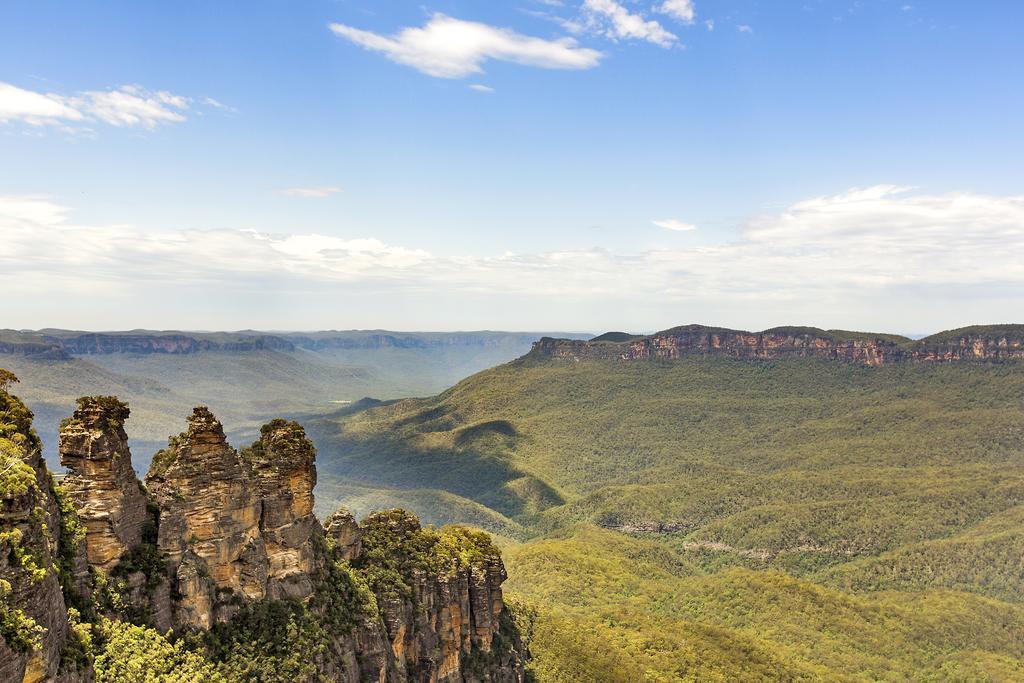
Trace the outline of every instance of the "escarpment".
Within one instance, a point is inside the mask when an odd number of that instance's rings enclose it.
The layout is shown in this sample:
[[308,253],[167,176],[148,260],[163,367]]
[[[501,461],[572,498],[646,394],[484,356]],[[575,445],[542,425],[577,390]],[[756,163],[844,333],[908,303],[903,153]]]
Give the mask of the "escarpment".
[[332,515],[325,529],[312,513],[316,450],[299,424],[277,419],[264,426],[257,441],[239,451],[227,444],[221,424],[207,408],[196,408],[183,431],[155,456],[144,487],[133,472],[124,424],[129,407],[112,397],[85,397],[60,431],[60,453],[69,474],[56,486],[40,457],[40,444],[31,429],[31,413],[7,391],[0,391],[0,473],[0,681],[85,681],[122,674],[158,647],[166,647],[168,672],[186,666],[198,680],[290,680],[475,682],[523,680],[522,645],[500,594],[505,575],[500,556],[486,535],[459,528],[422,528],[414,516],[399,510],[373,515],[360,524],[343,509]]
[[702,355],[769,360],[792,358],[817,358],[877,365],[903,361],[982,361],[989,362],[1024,359],[1024,325],[982,326],[944,332],[916,341],[899,336],[793,327],[774,328],[760,332],[750,332],[688,324],[644,337],[636,337],[622,333],[610,333],[588,341],[544,338],[534,343],[531,357],[559,360],[609,360],[676,359],[689,355]]

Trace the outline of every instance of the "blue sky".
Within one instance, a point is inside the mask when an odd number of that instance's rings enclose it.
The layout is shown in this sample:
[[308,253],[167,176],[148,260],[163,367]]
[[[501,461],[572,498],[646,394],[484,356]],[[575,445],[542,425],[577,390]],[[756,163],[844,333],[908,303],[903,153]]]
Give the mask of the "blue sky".
[[66,2],[7,0],[0,9],[0,275],[8,292],[2,327],[312,328],[653,330],[691,321],[754,328],[786,323],[921,333],[976,322],[1013,320],[1024,301],[1023,48],[1019,39],[1024,6],[1015,2],[671,0],[522,0],[515,2],[388,2],[312,0],[229,2]]

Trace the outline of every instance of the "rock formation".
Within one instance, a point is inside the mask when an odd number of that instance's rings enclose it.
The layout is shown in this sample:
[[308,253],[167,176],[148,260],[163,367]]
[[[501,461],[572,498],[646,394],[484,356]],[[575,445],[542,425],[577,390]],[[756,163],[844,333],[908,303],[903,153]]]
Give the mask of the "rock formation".
[[260,439],[242,452],[243,458],[251,468],[262,500],[262,511],[259,524],[267,555],[268,595],[273,598],[305,598],[312,593],[310,578],[314,565],[312,534],[322,531],[313,511],[313,489],[316,483],[315,449],[298,423],[277,419],[261,428]]
[[236,595],[247,600],[258,600],[266,596],[268,561],[266,547],[260,528],[262,501],[249,469],[236,451],[227,444],[221,423],[204,407],[197,407],[188,420],[188,430],[172,440],[168,448],[155,455],[145,481],[160,510],[157,548],[167,559],[170,576],[182,598],[176,606],[175,623],[204,628],[229,618],[234,611]]
[[361,540],[362,532],[357,522],[350,512],[344,508],[340,508],[328,518],[325,531],[328,537],[333,541],[336,551],[343,560],[352,561],[361,554],[362,548]]
[[[500,586],[506,577],[500,556],[486,535],[459,528],[423,529],[416,518],[400,510],[373,515],[360,525],[343,509],[330,516],[326,531],[312,513],[316,450],[299,424],[277,419],[262,427],[258,441],[238,453],[226,441],[221,423],[204,407],[195,408],[186,430],[155,456],[144,488],[133,472],[124,424],[129,408],[112,397],[83,397],[73,416],[62,424],[59,451],[69,471],[62,486],[55,486],[40,456],[40,443],[31,428],[31,415],[18,400],[0,389],[0,640],[0,681],[84,683],[94,679],[93,659],[104,638],[89,637],[123,620],[156,627],[155,637],[190,635],[183,643],[232,680],[238,664],[219,660],[247,650],[242,667],[262,665],[248,657],[295,655],[289,665],[302,664],[294,680],[457,683],[472,682],[520,683],[524,677],[519,637],[503,603]],[[291,614],[287,630],[273,631],[275,620]],[[312,636],[319,639],[314,650],[298,652]]]
[[62,486],[74,502],[77,513],[86,529],[85,545],[89,564],[108,572],[132,549],[141,543],[143,527],[147,518],[146,499],[132,467],[127,435],[123,426],[130,413],[127,405],[112,397],[87,397],[80,400],[73,417],[62,425],[59,440],[60,460],[69,472],[62,481]]
[[587,360],[608,360],[675,359],[689,355],[704,355],[767,360],[808,357],[879,365],[902,361],[996,361],[1024,359],[1024,325],[969,328],[942,333],[917,341],[897,336],[822,330],[815,328],[779,327],[756,333],[688,324],[638,339],[621,333],[605,335],[589,341],[544,338],[533,344],[532,357],[574,361]]

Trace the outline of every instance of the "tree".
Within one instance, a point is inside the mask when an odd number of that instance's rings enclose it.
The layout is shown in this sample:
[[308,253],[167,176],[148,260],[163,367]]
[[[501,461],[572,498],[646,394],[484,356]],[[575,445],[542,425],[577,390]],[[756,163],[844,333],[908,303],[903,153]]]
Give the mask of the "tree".
[[14,373],[0,367],[0,391],[6,392],[11,384],[20,382],[18,378]]

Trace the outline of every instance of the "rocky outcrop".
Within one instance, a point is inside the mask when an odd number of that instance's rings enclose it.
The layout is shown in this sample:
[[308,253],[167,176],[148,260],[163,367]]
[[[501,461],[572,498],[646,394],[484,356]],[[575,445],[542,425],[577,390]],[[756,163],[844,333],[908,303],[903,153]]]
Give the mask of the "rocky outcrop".
[[263,504],[259,525],[267,556],[267,594],[272,598],[306,598],[312,593],[311,575],[314,568],[313,533],[323,533],[313,511],[313,489],[316,483],[315,448],[298,423],[277,419],[261,428],[260,439],[241,452],[242,457],[251,468]]
[[373,568],[372,576],[397,576],[401,579],[378,580],[373,585],[394,654],[400,668],[408,672],[410,680],[439,682],[486,681],[517,683],[523,680],[521,644],[505,608],[501,588],[506,575],[499,553],[486,534],[456,527],[439,531],[422,528],[416,517],[402,510],[371,514],[361,525],[362,549],[353,561],[354,566]]
[[328,518],[325,531],[328,538],[332,540],[335,549],[341,559],[351,561],[360,556],[362,549],[362,532],[353,515],[345,508],[340,508]]
[[543,338],[534,344],[530,358],[577,361],[586,360],[608,360],[629,361],[647,359],[677,359],[684,356],[700,355],[769,360],[792,358],[816,358],[879,365],[903,361],[996,361],[1024,359],[1024,326],[1006,326],[991,328],[973,328],[943,333],[917,341],[897,336],[791,327],[774,328],[760,333],[692,325],[686,325],[645,337],[605,335],[589,341]]
[[[124,427],[129,407],[112,397],[80,398],[75,414],[63,423],[60,438],[62,461],[70,470],[62,486],[55,486],[40,456],[40,443],[31,428],[31,415],[18,400],[0,390],[0,611],[0,680],[71,683],[92,681],[95,651],[112,619],[157,627],[155,634],[190,632],[188,645],[198,657],[230,657],[241,648],[257,648],[243,660],[247,667],[265,651],[302,665],[294,680],[397,683],[522,682],[522,647],[501,597],[504,567],[488,536],[460,528],[422,529],[415,517],[399,510],[374,515],[361,525],[345,510],[334,513],[325,530],[312,513],[316,450],[299,424],[277,419],[262,427],[259,440],[238,453],[226,441],[221,423],[204,406],[194,409],[186,430],[155,456],[144,488],[134,475]],[[286,614],[292,615],[284,630],[274,630]]]
[[60,463],[69,471],[61,483],[74,503],[76,511],[86,530],[85,545],[89,564],[106,572],[112,570],[130,550],[139,545],[147,518],[146,498],[133,469],[124,422],[130,414],[127,405],[112,397],[86,397],[79,400],[73,416],[62,425],[59,438]]
[[188,420],[188,429],[172,441],[168,448],[155,454],[145,481],[160,510],[157,546],[160,553],[167,558],[169,575],[181,598],[175,606],[175,624],[209,629],[215,622],[227,620],[236,610],[238,599],[257,600],[266,597],[268,562],[266,547],[260,528],[262,501],[248,466],[227,443],[221,424],[206,407],[197,407]]

